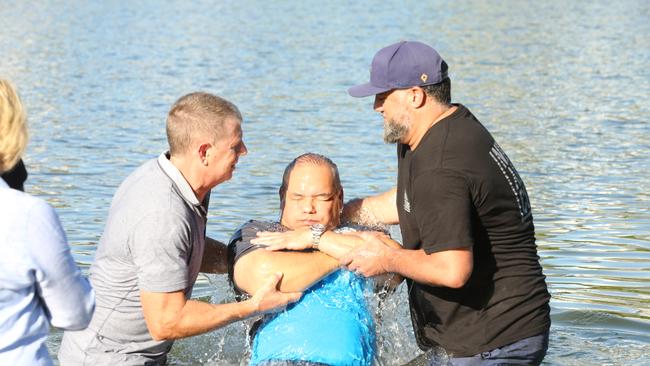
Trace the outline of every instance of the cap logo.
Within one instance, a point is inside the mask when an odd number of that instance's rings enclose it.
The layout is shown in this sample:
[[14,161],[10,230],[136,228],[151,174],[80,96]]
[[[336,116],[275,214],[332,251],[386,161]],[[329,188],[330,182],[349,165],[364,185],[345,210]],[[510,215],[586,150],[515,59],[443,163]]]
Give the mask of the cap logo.
[[425,73],[423,73],[420,77],[420,78],[424,84],[427,81],[428,77],[429,76]]

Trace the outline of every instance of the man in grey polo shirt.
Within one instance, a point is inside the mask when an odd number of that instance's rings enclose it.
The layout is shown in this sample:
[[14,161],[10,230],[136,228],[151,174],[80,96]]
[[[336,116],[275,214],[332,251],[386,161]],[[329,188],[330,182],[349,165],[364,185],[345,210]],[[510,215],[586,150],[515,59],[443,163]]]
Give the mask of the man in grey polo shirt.
[[167,133],[170,151],[142,165],[122,183],[113,199],[105,229],[97,249],[95,261],[90,270],[90,279],[96,292],[96,310],[88,329],[77,332],[65,332],[59,353],[61,365],[164,365],[174,339],[200,334],[256,314],[282,308],[300,297],[300,293],[280,293],[276,287],[283,274],[277,273],[249,300],[240,303],[210,304],[190,299],[192,288],[200,271],[224,273],[227,269],[225,245],[205,236],[208,203],[211,188],[231,178],[239,157],[247,153],[241,130],[242,117],[236,106],[220,97],[201,92],[185,95],[174,104],[167,118]]

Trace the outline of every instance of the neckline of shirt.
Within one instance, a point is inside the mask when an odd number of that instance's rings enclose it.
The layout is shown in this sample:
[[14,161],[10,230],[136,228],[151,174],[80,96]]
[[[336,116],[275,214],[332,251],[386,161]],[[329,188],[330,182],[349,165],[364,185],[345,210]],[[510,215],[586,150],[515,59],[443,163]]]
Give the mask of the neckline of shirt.
[[161,153],[157,160],[158,164],[162,170],[170,179],[184,200],[197,209],[203,214],[205,214],[205,209],[199,201],[191,187],[177,167],[173,165],[169,159],[169,151]]

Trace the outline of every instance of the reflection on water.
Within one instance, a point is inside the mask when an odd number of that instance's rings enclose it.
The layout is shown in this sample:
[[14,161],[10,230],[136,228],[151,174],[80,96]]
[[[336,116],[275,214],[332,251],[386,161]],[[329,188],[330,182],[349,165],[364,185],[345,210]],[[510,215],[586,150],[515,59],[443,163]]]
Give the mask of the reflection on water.
[[[57,206],[77,260],[85,268],[91,263],[113,193],[123,178],[144,160],[157,156],[165,147],[164,116],[176,97],[200,88],[221,94],[237,104],[245,117],[244,134],[250,152],[239,164],[234,179],[213,191],[208,232],[221,241],[248,218],[275,219],[277,215],[277,189],[285,163],[307,150],[327,154],[339,165],[347,198],[365,195],[389,188],[395,181],[394,147],[381,143],[381,122],[371,109],[372,100],[348,98],[345,88],[367,78],[370,59],[378,48],[401,39],[419,39],[435,45],[450,64],[454,100],[465,104],[487,125],[515,163],[527,186],[533,208],[540,254],[552,296],[553,326],[547,364],[575,365],[592,364],[648,364],[650,324],[650,181],[650,105],[646,102],[650,91],[650,3],[639,0],[575,2],[477,2],[380,3],[363,1],[342,5],[326,2],[265,2],[248,0],[215,4],[206,1],[153,4],[104,1],[81,4],[52,0],[33,5],[27,1],[0,7],[0,71],[17,84],[28,108],[32,136],[26,158],[30,176],[26,189]],[[245,357],[246,327],[242,322],[210,334],[177,342],[172,355],[173,364],[238,364]],[[395,365],[416,357],[403,287],[384,309],[379,364]],[[222,276],[202,277],[193,294],[217,302],[231,299]],[[49,346],[56,351],[61,333],[55,332]]]

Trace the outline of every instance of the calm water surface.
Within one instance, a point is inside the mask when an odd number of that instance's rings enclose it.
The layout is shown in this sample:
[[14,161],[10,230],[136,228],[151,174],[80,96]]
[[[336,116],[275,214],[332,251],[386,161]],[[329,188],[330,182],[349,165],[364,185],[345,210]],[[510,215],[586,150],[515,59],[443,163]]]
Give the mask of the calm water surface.
[[[208,230],[210,235],[225,242],[234,229],[249,218],[274,219],[278,212],[276,192],[284,165],[300,153],[312,151],[328,154],[339,165],[347,197],[367,195],[390,188],[395,182],[394,148],[381,142],[381,120],[371,109],[372,100],[347,97],[346,88],[367,79],[370,60],[378,48],[402,39],[418,39],[434,45],[450,64],[454,101],[466,104],[487,126],[517,166],[528,187],[534,213],[540,254],[553,298],[551,341],[547,365],[650,365],[650,102],[650,3],[644,1],[522,2],[518,1],[402,2],[357,1],[352,4],[287,1],[280,5],[247,0],[236,2],[72,2],[42,1],[39,5],[0,1],[0,75],[17,83],[28,109],[32,138],[25,157],[30,176],[26,190],[49,201],[59,212],[78,263],[86,270],[92,261],[113,194],[119,184],[136,166],[165,150],[164,117],[173,100],[190,91],[207,90],[224,96],[238,105],[245,117],[245,140],[251,152],[239,164],[233,180],[213,190]],[[245,323],[239,323],[213,333],[175,343],[171,364],[189,365],[245,364]],[[413,344],[403,287],[382,312],[380,365],[399,365],[421,353]],[[201,277],[193,295],[218,303],[233,298],[223,276]],[[61,333],[55,330],[48,346],[56,353]]]

